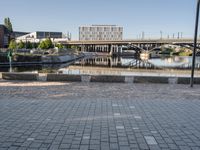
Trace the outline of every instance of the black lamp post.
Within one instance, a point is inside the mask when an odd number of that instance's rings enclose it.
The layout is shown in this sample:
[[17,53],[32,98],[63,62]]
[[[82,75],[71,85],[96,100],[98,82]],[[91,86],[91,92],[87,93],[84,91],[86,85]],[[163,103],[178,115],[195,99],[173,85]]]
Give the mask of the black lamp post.
[[196,51],[197,41],[198,33],[198,29],[199,15],[200,1],[200,0],[197,0],[196,16],[195,28],[194,43],[194,48],[193,53],[192,57],[193,55],[192,62],[192,69],[191,73],[190,86],[193,87],[194,81],[194,73],[195,65]]

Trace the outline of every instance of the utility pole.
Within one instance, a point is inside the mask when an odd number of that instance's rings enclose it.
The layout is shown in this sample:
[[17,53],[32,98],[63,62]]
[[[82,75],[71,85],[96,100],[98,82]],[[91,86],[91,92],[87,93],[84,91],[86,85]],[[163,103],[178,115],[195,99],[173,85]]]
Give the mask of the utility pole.
[[70,33],[70,42],[72,38],[72,33]]
[[191,73],[190,86],[193,87],[194,81],[194,73],[195,65],[196,51],[197,42],[198,34],[198,28],[199,18],[199,14],[200,0],[197,0],[196,15],[195,27],[194,42],[194,48],[193,53],[192,57],[193,55],[192,60],[192,68]]
[[160,39],[162,40],[163,33],[164,32],[160,31],[160,37],[161,35]]
[[144,40],[145,36],[144,30],[142,33],[142,40]]

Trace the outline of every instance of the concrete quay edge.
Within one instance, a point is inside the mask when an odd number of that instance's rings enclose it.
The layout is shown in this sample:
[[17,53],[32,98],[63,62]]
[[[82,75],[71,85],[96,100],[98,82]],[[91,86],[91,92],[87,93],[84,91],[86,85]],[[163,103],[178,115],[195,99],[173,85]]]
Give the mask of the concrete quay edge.
[[[147,75],[140,76],[136,75],[134,76],[128,76],[108,75],[79,75],[63,74],[47,73],[49,74],[31,73],[11,73],[3,72],[5,73],[0,73],[0,79],[7,80],[15,80],[34,81],[38,81],[57,82],[97,82],[116,83],[152,83],[157,84],[155,83],[162,84],[189,84],[190,82],[190,78],[188,77],[183,77],[157,76],[151,76]],[[194,80],[194,84],[200,84],[200,77],[195,77]]]

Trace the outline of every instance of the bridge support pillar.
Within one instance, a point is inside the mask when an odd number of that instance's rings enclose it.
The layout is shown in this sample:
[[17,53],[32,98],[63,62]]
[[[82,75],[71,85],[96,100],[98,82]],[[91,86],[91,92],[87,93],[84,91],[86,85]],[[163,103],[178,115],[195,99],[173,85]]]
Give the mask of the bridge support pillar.
[[118,53],[121,54],[122,54],[122,46],[118,46]]
[[81,52],[84,52],[85,50],[85,46],[83,45],[81,45]]
[[113,45],[109,44],[111,45],[108,45],[109,56],[110,54],[112,57],[113,53],[113,50],[112,49]]

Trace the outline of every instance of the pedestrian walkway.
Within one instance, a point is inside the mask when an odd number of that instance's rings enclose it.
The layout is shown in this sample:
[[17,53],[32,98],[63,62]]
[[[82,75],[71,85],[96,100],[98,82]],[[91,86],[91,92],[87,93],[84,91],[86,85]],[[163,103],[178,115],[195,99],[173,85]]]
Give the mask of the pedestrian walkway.
[[200,149],[200,86],[196,85],[192,90],[188,85],[150,84],[89,83],[43,82],[22,82],[16,81],[12,82],[4,81],[0,81],[0,150],[23,150],[27,149],[34,150],[65,150],[69,149],[94,150],[131,150],[146,150],[150,149],[155,150],[164,150],[175,149],[179,150],[192,149],[196,150]]

